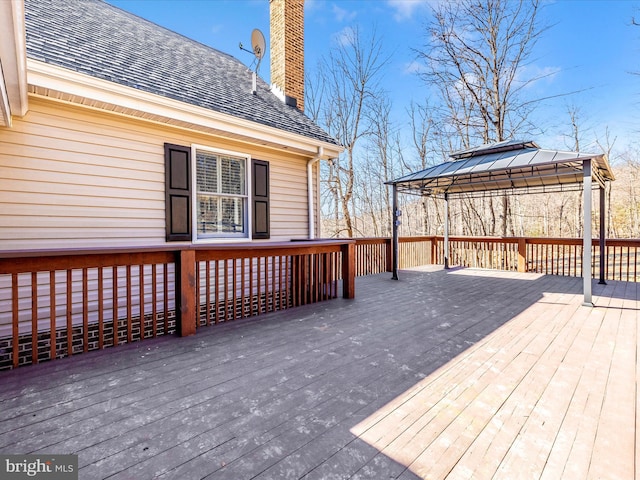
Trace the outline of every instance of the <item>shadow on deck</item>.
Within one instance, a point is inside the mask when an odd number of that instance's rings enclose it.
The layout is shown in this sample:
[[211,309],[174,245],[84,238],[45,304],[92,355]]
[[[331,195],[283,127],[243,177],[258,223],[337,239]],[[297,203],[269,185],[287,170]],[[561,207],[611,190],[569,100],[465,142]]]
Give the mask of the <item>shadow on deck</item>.
[[613,282],[606,286],[594,285],[595,308],[581,307],[581,279],[466,269],[445,272],[435,266],[421,271],[403,271],[397,283],[387,274],[358,278],[356,300],[339,299],[207,328],[188,338],[162,338],[0,373],[0,454],[73,453],[79,456],[80,478],[250,479],[297,478],[319,479],[344,478],[583,478],[633,478],[635,467],[638,291],[635,283]]

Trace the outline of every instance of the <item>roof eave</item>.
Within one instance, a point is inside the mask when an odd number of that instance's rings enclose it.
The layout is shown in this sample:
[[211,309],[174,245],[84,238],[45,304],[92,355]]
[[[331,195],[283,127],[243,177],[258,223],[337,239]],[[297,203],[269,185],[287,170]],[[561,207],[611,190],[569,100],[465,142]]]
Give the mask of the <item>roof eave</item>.
[[26,43],[24,13],[24,5],[22,0],[12,0],[10,1],[0,1],[0,30],[3,34],[0,43],[0,125],[11,126],[11,116],[22,116],[26,114],[28,106],[26,54]]
[[29,90],[33,94],[120,114],[158,123],[209,133],[265,147],[285,150],[308,156],[316,156],[320,146],[325,153],[324,158],[335,158],[344,150],[342,146],[297,134],[182,102],[90,76],[28,58],[27,66]]

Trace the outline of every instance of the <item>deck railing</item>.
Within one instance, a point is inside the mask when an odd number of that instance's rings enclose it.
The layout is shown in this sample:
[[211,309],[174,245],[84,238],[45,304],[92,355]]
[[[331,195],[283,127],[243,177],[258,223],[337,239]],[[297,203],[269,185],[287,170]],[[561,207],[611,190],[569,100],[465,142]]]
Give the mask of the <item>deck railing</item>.
[[[538,238],[512,237],[503,238],[489,237],[450,237],[450,265],[513,271],[524,271],[558,275],[582,276],[582,239]],[[605,279],[636,282],[640,281],[640,239],[611,239],[606,241],[605,258]],[[441,235],[428,237],[400,237],[399,242],[399,269],[430,264],[444,264],[444,239]],[[356,275],[367,275],[391,270],[391,238],[366,238],[356,240]],[[598,240],[594,239],[592,245],[594,260],[591,266],[591,273],[594,278],[599,278],[600,268],[600,250]]]
[[86,251],[10,252],[0,253],[0,369],[5,369],[173,333],[189,336],[202,326],[325,300],[338,296],[338,282],[342,279],[342,296],[352,299],[355,294],[355,244],[352,240],[336,241],[295,242],[205,247]]
[[[356,276],[362,276],[381,273],[392,269],[392,255],[391,250],[392,246],[390,238],[375,237],[373,238],[359,238],[355,239],[356,258]],[[400,268],[407,268],[430,264],[432,263],[434,241],[436,237],[422,236],[416,236],[414,237],[403,237],[399,238],[399,262]]]
[[[522,237],[504,238],[480,237],[450,237],[450,264],[470,267],[533,272],[547,274],[573,276],[583,276],[583,239],[551,238],[526,238]],[[635,282],[640,281],[640,239],[607,239],[605,246],[605,279]],[[592,239],[592,255],[593,261],[590,267],[592,278],[600,278],[600,248],[598,239]],[[444,237],[435,237],[436,247],[436,264],[444,263]]]
[[[391,240],[386,237],[349,240],[295,242],[173,248],[121,249],[77,251],[15,252],[0,253],[0,370],[173,333],[188,335],[204,326],[333,298],[339,294],[338,282],[342,280],[342,296],[353,299],[355,293],[354,277],[391,271]],[[576,276],[582,276],[582,239],[465,237],[450,237],[450,265]],[[605,279],[640,282],[640,239],[606,241]],[[444,264],[444,239],[440,236],[404,237],[399,240],[399,268],[431,264]],[[593,241],[595,259],[590,269],[595,279],[599,276],[599,244]]]

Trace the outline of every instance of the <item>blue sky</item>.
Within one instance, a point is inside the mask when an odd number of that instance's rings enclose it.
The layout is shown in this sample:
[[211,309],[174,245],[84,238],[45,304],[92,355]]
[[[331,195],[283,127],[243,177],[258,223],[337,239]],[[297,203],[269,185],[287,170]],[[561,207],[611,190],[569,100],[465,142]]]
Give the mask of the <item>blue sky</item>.
[[[580,107],[586,142],[603,137],[605,126],[618,138],[616,146],[622,148],[632,142],[640,129],[640,115],[636,113],[640,104],[640,76],[631,73],[640,71],[640,26],[631,26],[632,18],[640,19],[640,0],[556,0],[544,2],[542,18],[550,27],[538,43],[529,70],[550,74],[531,87],[532,98],[575,92],[581,93],[547,100],[538,107],[535,115],[544,132],[536,141],[549,148],[563,148],[562,134],[570,131],[566,111],[569,103]],[[419,48],[424,42],[424,26],[429,18],[428,2],[417,0],[307,0],[305,4],[305,59],[307,71],[312,70],[321,56],[326,55],[345,29],[357,25],[365,34],[375,28],[392,60],[382,82],[394,105],[394,118],[400,128],[407,123],[405,112],[411,100],[421,101],[430,94],[415,74],[415,55],[411,48]],[[249,46],[251,30],[258,27],[265,35],[269,46],[269,1],[263,0],[107,0],[112,4],[208,45],[230,54],[250,65],[254,58],[239,48],[239,42]],[[259,73],[265,80],[269,80],[268,58],[264,59]]]

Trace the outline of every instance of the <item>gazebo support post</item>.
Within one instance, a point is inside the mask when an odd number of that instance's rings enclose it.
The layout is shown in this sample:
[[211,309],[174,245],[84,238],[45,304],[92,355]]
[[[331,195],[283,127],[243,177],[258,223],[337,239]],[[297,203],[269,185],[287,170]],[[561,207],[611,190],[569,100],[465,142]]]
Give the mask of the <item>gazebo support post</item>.
[[599,249],[600,253],[599,272],[599,284],[606,285],[605,274],[606,247],[606,241],[605,222],[606,217],[605,194],[605,188],[600,184],[599,191],[599,212],[600,216],[599,235]]
[[398,241],[398,226],[399,221],[398,216],[398,196],[397,185],[393,183],[393,192],[392,207],[393,211],[392,218],[392,280],[398,280],[398,258],[399,254]]
[[444,192],[444,269],[449,269],[449,207],[448,194]]
[[583,306],[593,306],[592,299],[591,271],[592,259],[592,227],[591,223],[592,211],[592,182],[591,159],[587,159],[583,161],[583,213],[584,217],[583,226],[583,258],[582,262],[583,280],[583,293],[584,297],[583,302]]

